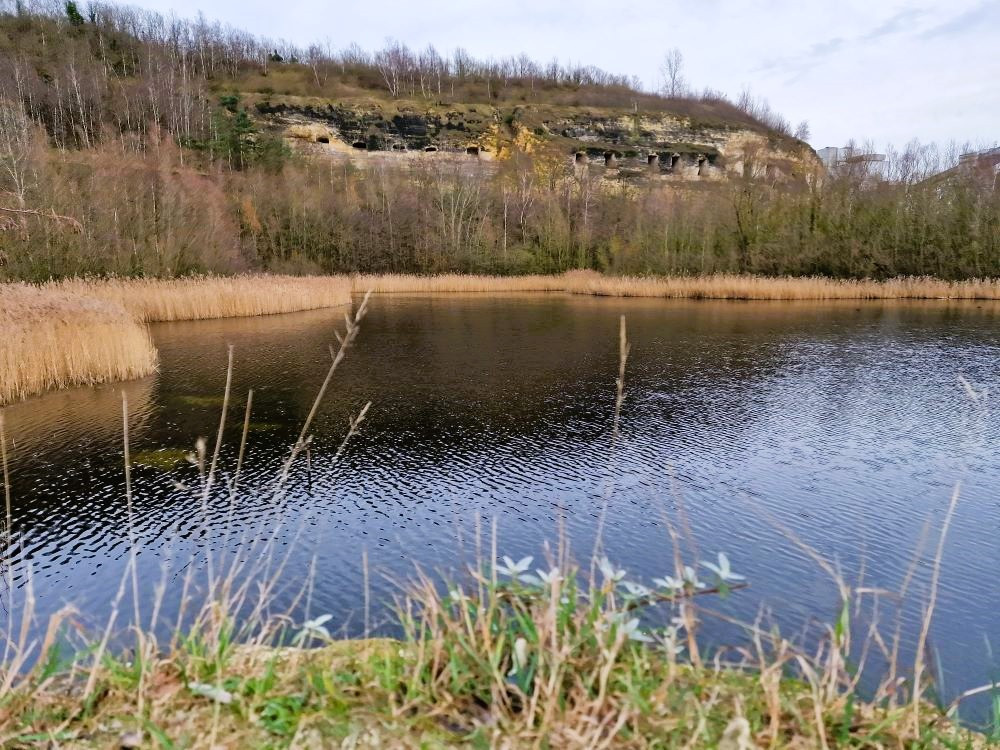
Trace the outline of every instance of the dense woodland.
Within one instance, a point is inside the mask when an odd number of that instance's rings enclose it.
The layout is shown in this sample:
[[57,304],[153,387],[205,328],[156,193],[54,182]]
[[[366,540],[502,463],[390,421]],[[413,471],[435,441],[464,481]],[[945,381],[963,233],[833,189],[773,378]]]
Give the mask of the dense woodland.
[[79,274],[163,275],[267,269],[280,271],[545,272],[583,267],[628,274],[740,272],[872,277],[927,273],[948,278],[1000,275],[1000,196],[994,175],[960,170],[934,178],[950,161],[918,144],[891,158],[877,174],[863,166],[782,184],[752,177],[703,185],[629,184],[574,171],[566,156],[542,146],[513,152],[495,168],[471,173],[448,160],[366,167],[293,155],[279,138],[262,131],[238,93],[265,90],[339,98],[356,96],[407,97],[436,102],[536,101],[659,109],[705,119],[720,119],[775,135],[789,130],[783,119],[747,96],[734,103],[714,92],[671,91],[672,97],[642,92],[635,81],[591,68],[538,64],[525,58],[480,62],[460,50],[446,57],[431,49],[417,54],[396,43],[372,55],[361,50],[297,49],[203,21],[179,21],[118,5],[0,3],[0,277],[31,280]]

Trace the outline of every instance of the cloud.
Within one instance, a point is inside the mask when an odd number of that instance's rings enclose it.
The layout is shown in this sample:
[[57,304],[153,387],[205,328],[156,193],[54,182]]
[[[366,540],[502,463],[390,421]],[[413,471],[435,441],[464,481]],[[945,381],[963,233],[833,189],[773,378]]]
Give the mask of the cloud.
[[910,8],[901,11],[892,16],[885,21],[858,38],[862,42],[874,41],[912,28],[926,13],[924,9]]
[[974,30],[978,27],[985,27],[995,21],[1000,23],[1000,5],[988,0],[978,6],[963,13],[943,23],[923,31],[918,37],[923,40],[928,40],[965,33]]

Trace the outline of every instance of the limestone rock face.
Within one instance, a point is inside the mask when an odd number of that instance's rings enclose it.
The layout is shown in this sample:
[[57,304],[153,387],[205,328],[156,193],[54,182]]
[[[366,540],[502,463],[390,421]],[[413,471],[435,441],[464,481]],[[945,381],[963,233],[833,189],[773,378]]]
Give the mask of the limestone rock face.
[[806,179],[822,167],[809,145],[787,137],[720,120],[703,121],[663,112],[631,112],[606,108],[532,105],[500,109],[481,104],[429,106],[422,102],[340,102],[284,96],[281,100],[263,99],[253,104],[257,117],[267,127],[281,132],[293,146],[310,153],[361,159],[371,155],[471,159],[489,161],[517,147],[561,152],[577,168],[604,170],[604,177],[628,180],[668,179],[683,180],[717,180],[746,175],[784,180]]

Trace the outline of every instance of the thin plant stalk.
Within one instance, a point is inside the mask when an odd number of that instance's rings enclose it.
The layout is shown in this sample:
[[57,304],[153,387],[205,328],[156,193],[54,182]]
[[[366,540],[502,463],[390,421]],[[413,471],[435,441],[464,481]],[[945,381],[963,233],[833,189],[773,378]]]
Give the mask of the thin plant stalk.
[[922,622],[916,650],[914,670],[914,682],[912,703],[914,730],[919,729],[919,718],[920,704],[922,697],[921,682],[925,666],[924,661],[924,656],[931,623],[936,605],[944,547],[950,525],[959,499],[961,485],[959,481],[954,488],[942,526],[933,563],[929,599]]

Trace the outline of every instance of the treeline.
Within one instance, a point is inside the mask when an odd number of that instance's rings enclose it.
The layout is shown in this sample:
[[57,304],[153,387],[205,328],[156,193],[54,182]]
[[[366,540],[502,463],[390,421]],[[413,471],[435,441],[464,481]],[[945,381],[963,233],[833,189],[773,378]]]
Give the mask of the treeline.
[[[166,136],[139,154],[109,143],[74,152],[47,148],[44,133],[35,130],[18,163],[22,188],[18,202],[24,212],[0,212],[0,276],[32,280],[87,274],[170,276],[204,272],[229,273],[252,269],[288,272],[431,272],[530,273],[586,268],[621,274],[697,274],[727,272],[881,278],[929,274],[949,279],[1000,275],[1000,197],[993,174],[959,170],[930,180],[908,166],[916,157],[904,153],[893,173],[910,175],[907,179],[884,180],[862,170],[789,185],[751,178],[695,185],[615,183],[574,169],[560,152],[518,153],[487,171],[446,159],[358,169],[350,163],[287,158],[238,170],[217,159],[192,166],[191,155]],[[14,184],[7,178],[2,189],[9,195]]]
[[179,19],[125,5],[54,0],[0,0],[0,99],[21,101],[32,120],[42,125],[59,148],[89,148],[112,137],[131,150],[142,150],[152,129],[168,130],[180,144],[203,144],[217,137],[219,94],[247,91],[342,98],[360,95],[419,98],[431,103],[536,101],[672,111],[685,116],[738,124],[768,132],[777,120],[764,117],[745,100],[742,109],[717,91],[664,97],[643,91],[637,79],[586,66],[539,63],[525,56],[480,60],[460,48],[445,56],[432,47],[417,52],[396,41],[371,54],[354,45],[340,51],[316,44],[305,48],[261,38],[216,22]]

